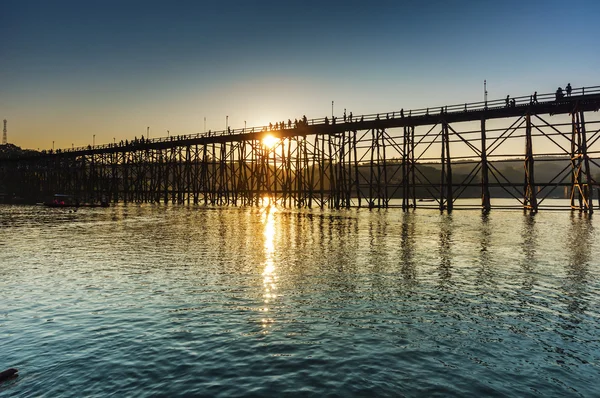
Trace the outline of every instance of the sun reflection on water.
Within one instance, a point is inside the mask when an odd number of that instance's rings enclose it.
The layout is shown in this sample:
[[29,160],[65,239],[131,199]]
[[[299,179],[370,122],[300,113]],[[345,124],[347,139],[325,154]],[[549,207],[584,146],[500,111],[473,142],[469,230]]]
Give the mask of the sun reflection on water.
[[[274,258],[275,254],[275,247],[274,240],[276,233],[274,214],[278,211],[275,205],[269,198],[263,198],[263,206],[261,209],[261,220],[264,226],[264,251],[265,257],[263,273],[263,289],[264,287],[263,300],[264,303],[263,310],[266,314],[270,311],[270,306],[277,296],[276,292],[277,288],[277,277]],[[267,328],[274,323],[274,319],[266,316],[262,320],[262,324],[263,328]]]

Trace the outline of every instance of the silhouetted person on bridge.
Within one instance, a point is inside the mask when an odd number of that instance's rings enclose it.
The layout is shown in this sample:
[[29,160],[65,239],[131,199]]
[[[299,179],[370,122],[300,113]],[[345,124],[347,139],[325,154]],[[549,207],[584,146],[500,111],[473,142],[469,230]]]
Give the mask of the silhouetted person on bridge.
[[309,125],[308,124],[307,118],[304,114],[302,120],[305,125]]
[[347,118],[346,115],[346,108],[344,108],[343,119],[343,120],[345,123]]
[[325,124],[328,125],[329,124],[329,120],[327,116],[326,116],[324,120]]
[[401,118],[405,118],[404,117],[403,107],[400,112],[400,114]]
[[533,95],[533,103],[536,104],[538,103],[537,96],[537,91],[535,91]]
[[556,100],[559,100],[563,98],[564,96],[564,95],[563,91],[561,87],[558,87],[557,91],[556,92]]
[[273,126],[271,122],[269,124],[269,130],[272,130],[273,128]]
[[569,82],[566,87],[566,95],[570,97],[571,96],[572,88]]
[[291,128],[292,127],[292,123],[291,119],[288,119],[288,128]]
[[509,107],[510,101],[510,97],[508,94],[505,100],[505,106],[508,107]]
[[349,121],[352,122],[353,120],[353,115],[351,111],[349,114]]
[[516,99],[513,98],[511,101],[510,105],[512,106],[510,107],[515,107],[516,105]]

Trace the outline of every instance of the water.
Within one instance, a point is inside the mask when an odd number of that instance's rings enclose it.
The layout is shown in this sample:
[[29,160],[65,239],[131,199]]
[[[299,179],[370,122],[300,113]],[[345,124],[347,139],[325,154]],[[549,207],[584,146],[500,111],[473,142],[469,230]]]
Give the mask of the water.
[[399,209],[334,211],[135,205],[121,205],[107,209],[82,209],[76,212],[25,206],[0,206],[0,368],[19,367],[20,377],[0,385],[0,395],[15,397],[146,396],[481,396],[597,396],[600,367],[600,282],[598,219],[565,212],[542,212],[532,218],[515,211],[494,211],[486,218],[478,211],[464,211],[448,216],[429,209],[404,214]]

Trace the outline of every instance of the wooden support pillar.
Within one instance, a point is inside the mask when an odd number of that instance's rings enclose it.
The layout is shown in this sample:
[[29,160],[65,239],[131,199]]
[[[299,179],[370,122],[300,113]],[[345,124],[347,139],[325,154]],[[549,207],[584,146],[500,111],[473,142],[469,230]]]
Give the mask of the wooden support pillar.
[[[202,164],[201,179],[202,183],[201,183],[203,190],[203,198],[205,207],[208,203],[208,194],[209,196],[208,189],[209,186],[208,181],[208,172],[209,162],[208,155],[209,157],[208,150],[206,142],[203,146]],[[166,202],[166,193],[165,195],[165,204]]]
[[538,210],[537,195],[534,174],[534,162],[532,144],[531,114],[526,114],[526,129],[525,166],[524,196],[524,211],[529,210],[531,214],[536,214]]
[[481,123],[481,173],[482,195],[482,210],[486,213],[490,211],[491,207],[490,201],[489,182],[489,176],[487,155],[486,132],[486,119],[482,116]]
[[382,183],[382,167],[381,162],[382,158],[381,151],[381,142],[380,144],[381,136],[381,130],[377,128],[375,136],[376,160],[376,179],[377,187],[376,185],[377,206],[378,208],[382,207],[382,198],[383,194]]
[[359,175],[359,166],[357,152],[357,131],[353,129],[352,139],[352,143],[354,155],[354,163],[355,181],[355,185],[356,193],[358,201],[358,207],[361,207],[361,196]]
[[308,139],[305,135],[302,140],[303,144],[303,159],[304,161],[302,166],[303,182],[303,207],[310,207],[309,202],[310,204],[310,200],[312,193],[312,184],[310,180],[310,176],[308,152]]
[[123,177],[123,198],[125,204],[129,201],[129,170],[128,153],[125,149],[122,153],[122,157]]
[[376,179],[375,174],[374,168],[375,160],[375,148],[376,134],[375,129],[371,129],[371,139],[370,156],[371,154],[369,166],[370,171],[369,176],[370,174],[369,181],[369,193],[368,202],[369,208],[374,207],[374,194],[373,185]]
[[335,201],[336,193],[337,186],[335,178],[335,173],[333,161],[333,157],[334,157],[332,145],[331,134],[327,134],[328,147],[329,177],[329,182],[330,186],[329,193],[329,198],[328,200],[330,208],[335,208]]
[[381,142],[382,154],[383,182],[384,186],[383,187],[383,205],[386,209],[389,205],[389,192],[388,185],[389,185],[387,169],[388,169],[386,152],[385,135],[386,134],[385,130],[381,130]]
[[317,155],[316,151],[318,150],[318,135],[315,135],[315,139],[313,147],[312,162],[310,173],[310,189],[308,207],[312,209],[312,202],[314,198],[315,173],[318,163]]
[[408,162],[409,157],[408,148],[409,143],[408,132],[408,126],[404,126],[403,131],[403,148],[401,169],[402,171],[402,210],[407,211],[409,207],[408,202],[409,204],[408,183],[409,183],[408,174],[409,167]]
[[442,151],[441,158],[442,162],[441,181],[441,186],[440,211],[446,209],[448,213],[451,213],[453,209],[453,189],[452,178],[451,161],[449,143],[449,131],[447,122],[442,122]]
[[409,172],[410,179],[409,186],[409,193],[412,199],[412,209],[416,208],[417,199],[416,198],[416,183],[415,170],[416,166],[415,157],[415,127],[410,125],[410,144],[409,148],[410,152],[409,160],[410,158],[409,167],[410,165]]
[[351,132],[343,132],[345,144],[345,151],[348,154],[346,164],[345,162],[344,169],[345,193],[345,203],[347,210],[351,205],[351,199],[353,183],[352,182],[352,151]]
[[[571,176],[572,185],[571,190],[571,208],[586,212],[593,213],[593,179],[591,174],[587,143],[587,138],[584,112],[580,111],[574,110],[572,114],[572,131],[571,154],[572,173]],[[578,199],[578,207],[574,202],[576,195]]]

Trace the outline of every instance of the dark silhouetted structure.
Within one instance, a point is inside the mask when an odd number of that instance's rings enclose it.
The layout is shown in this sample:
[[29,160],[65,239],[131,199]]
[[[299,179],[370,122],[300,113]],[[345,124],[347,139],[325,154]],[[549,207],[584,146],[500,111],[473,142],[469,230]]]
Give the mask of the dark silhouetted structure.
[[[592,213],[594,190],[599,189],[591,167],[600,167],[600,145],[599,120],[586,120],[586,113],[600,110],[600,87],[573,89],[575,95],[563,97],[560,87],[556,93],[509,98],[509,107],[504,99],[439,107],[408,110],[408,117],[404,111],[386,113],[386,118],[373,114],[347,118],[346,123],[331,123],[327,117],[309,120],[305,115],[290,129],[291,119],[273,124],[246,129],[235,129],[184,136],[136,139],[124,142],[49,151],[11,154],[0,151],[0,194],[11,193],[35,202],[58,193],[81,198],[104,197],[113,202],[164,202],[212,205],[259,205],[266,196],[287,207],[315,207],[345,208],[352,206],[376,208],[398,205],[407,210],[417,207],[432,207],[449,212],[457,208],[474,208],[473,204],[457,203],[458,198],[480,198],[479,208],[490,211],[493,197],[509,197],[515,199],[515,207],[535,214],[540,208],[557,206],[546,198],[569,197],[569,209]],[[565,164],[554,178],[539,179],[547,170],[536,165],[558,159]],[[548,139],[557,152],[539,154],[534,149],[534,143]],[[560,122],[550,123],[547,115],[562,115]],[[564,127],[565,117],[570,117],[570,126]],[[494,128],[488,129],[488,122],[495,119]],[[481,127],[475,130],[470,122],[475,122]]]

